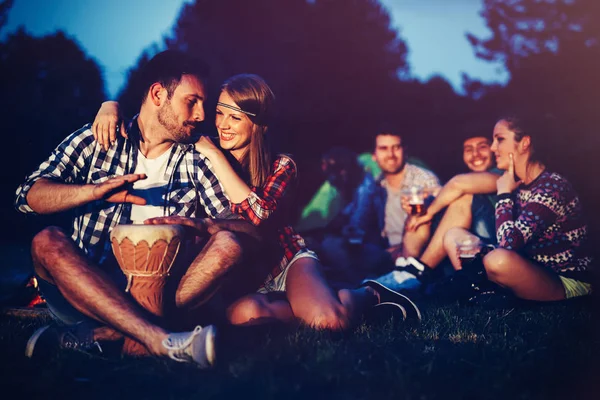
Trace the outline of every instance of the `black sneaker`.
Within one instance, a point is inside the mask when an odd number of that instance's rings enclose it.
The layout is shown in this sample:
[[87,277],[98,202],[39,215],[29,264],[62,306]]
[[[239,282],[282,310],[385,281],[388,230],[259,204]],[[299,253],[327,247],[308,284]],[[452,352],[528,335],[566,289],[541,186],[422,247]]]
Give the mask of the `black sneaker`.
[[386,323],[391,320],[395,322],[401,321],[405,321],[407,316],[406,310],[400,305],[396,303],[387,302],[383,302],[378,304],[371,308],[367,314],[365,315],[365,319],[368,324],[377,325],[381,325]]
[[404,272],[413,275],[417,279],[423,284],[428,284],[438,279],[439,271],[430,267],[423,262],[419,259],[415,257],[398,257],[395,261],[395,270]]
[[421,322],[421,313],[417,305],[406,296],[388,288],[379,282],[372,280],[364,280],[362,286],[368,286],[378,293],[379,297],[379,304],[386,303],[394,303],[400,305],[405,311],[407,321],[412,321]]
[[26,345],[25,356],[29,358],[51,354],[58,350],[67,349],[80,351],[89,354],[96,355],[102,353],[102,349],[99,343],[93,339],[93,330],[86,324],[82,323],[72,326],[60,326],[55,323],[51,323],[36,330],[29,339]]

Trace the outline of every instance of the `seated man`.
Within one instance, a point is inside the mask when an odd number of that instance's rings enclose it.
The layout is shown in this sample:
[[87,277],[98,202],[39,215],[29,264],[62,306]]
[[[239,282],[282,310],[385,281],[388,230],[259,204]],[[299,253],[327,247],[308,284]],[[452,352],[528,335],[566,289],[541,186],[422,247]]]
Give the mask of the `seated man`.
[[423,225],[419,230],[408,232],[403,229],[408,215],[401,205],[402,189],[416,184],[433,195],[440,188],[439,180],[433,173],[406,161],[404,145],[401,135],[385,128],[377,133],[375,139],[375,147],[372,157],[383,173],[375,181],[370,174],[366,174],[365,178],[355,193],[353,201],[345,211],[348,221],[342,230],[343,237],[323,243],[322,253],[325,264],[333,261],[357,273],[361,279],[366,276],[388,271],[393,265],[393,259],[401,255],[418,255],[428,236],[429,225]]
[[336,222],[343,210],[351,201],[357,187],[364,178],[365,172],[358,161],[356,153],[344,147],[335,146],[321,156],[321,167],[325,180],[303,210],[295,228],[300,233],[308,240],[312,236],[318,236],[336,229]]
[[[410,231],[430,222],[436,214],[445,209],[437,227],[434,232],[427,246],[419,257],[403,258],[397,259],[396,263],[399,268],[387,276],[379,279],[397,287],[403,284],[408,287],[414,287],[415,282],[407,282],[416,278],[428,283],[435,279],[432,273],[448,255],[452,260],[457,255],[445,253],[444,240],[454,240],[446,234],[451,228],[459,227],[467,229],[480,238],[484,244],[496,244],[494,211],[495,199],[494,188],[477,187],[470,187],[465,176],[459,175],[447,183],[427,210],[424,216],[415,218],[408,223],[407,229]],[[491,172],[499,176],[500,172],[494,165],[489,139],[482,136],[468,137],[463,144],[463,160],[468,169],[473,172]],[[447,193],[455,193],[455,189],[460,189],[460,195],[455,197],[448,197]]]
[[[175,51],[165,51],[157,55],[144,66],[141,72],[144,86],[139,114],[131,123],[128,141],[119,136],[115,145],[106,150],[95,141],[89,124],[69,135],[17,190],[15,205],[20,212],[42,214],[73,210],[72,229],[68,233],[57,227],[48,227],[37,234],[32,241],[32,255],[35,272],[49,309],[58,322],[37,330],[27,344],[26,355],[30,357],[47,343],[57,347],[85,347],[100,340],[126,336],[143,345],[150,354],[196,363],[202,367],[210,367],[215,361],[214,345],[215,331],[213,326],[197,327],[192,332],[172,333],[150,321],[143,309],[124,293],[124,276],[113,258],[109,235],[114,226],[165,214],[188,216],[196,214],[198,205],[212,218],[230,217],[229,204],[219,183],[205,158],[194,150],[192,131],[204,118],[205,83],[206,69],[201,63]],[[220,279],[240,261],[242,250],[237,236],[228,231],[219,231],[210,236],[207,243],[185,272],[176,291],[176,307],[184,313],[194,311],[206,298]],[[156,195],[149,199],[139,196],[143,192]]]

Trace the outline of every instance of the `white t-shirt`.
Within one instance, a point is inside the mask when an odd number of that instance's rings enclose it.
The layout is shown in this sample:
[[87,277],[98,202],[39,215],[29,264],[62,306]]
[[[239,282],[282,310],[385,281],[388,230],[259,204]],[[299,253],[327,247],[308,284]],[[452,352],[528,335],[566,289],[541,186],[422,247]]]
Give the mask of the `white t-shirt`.
[[135,172],[137,174],[143,173],[147,175],[147,179],[136,181],[133,185],[133,189],[131,193],[146,199],[146,205],[142,206],[133,204],[131,211],[131,219],[133,224],[142,224],[144,220],[154,217],[166,216],[170,215],[171,211],[164,208],[165,202],[164,198],[168,183],[165,177],[170,151],[170,148],[158,157],[153,159],[147,159],[138,149],[138,157]]

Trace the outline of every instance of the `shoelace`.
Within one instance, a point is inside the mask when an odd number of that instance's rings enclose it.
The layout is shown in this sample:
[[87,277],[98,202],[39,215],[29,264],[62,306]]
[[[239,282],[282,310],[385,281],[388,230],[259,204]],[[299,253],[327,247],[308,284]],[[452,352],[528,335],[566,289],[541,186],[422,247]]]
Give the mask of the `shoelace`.
[[95,347],[98,352],[101,353],[103,352],[101,347],[99,343],[87,337],[84,339],[82,339],[73,332],[69,331],[64,334],[62,341],[62,346],[68,349],[88,351]]
[[191,355],[186,352],[187,348],[191,345],[195,337],[200,334],[203,328],[200,326],[196,326],[192,332],[175,333],[171,333],[168,338],[164,339],[162,343],[164,347],[168,350],[168,354],[170,358],[178,362],[188,362],[193,359]]

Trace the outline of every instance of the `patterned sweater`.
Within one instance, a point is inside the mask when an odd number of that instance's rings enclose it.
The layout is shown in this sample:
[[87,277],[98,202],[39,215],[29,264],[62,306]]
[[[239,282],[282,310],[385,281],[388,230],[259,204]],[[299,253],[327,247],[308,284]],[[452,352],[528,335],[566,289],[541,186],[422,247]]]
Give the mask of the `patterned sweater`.
[[519,252],[523,256],[553,270],[561,275],[584,281],[589,283],[588,267],[592,260],[590,256],[584,253],[583,246],[587,238],[587,227],[583,219],[581,204],[577,195],[569,183],[558,174],[545,171],[528,185],[522,185],[515,193],[499,195],[496,205],[496,223],[497,239],[500,247]]

